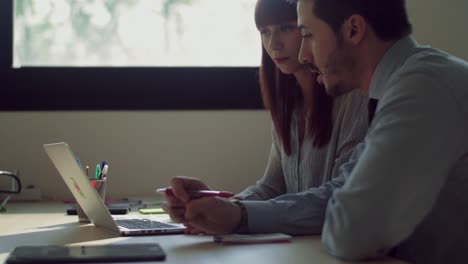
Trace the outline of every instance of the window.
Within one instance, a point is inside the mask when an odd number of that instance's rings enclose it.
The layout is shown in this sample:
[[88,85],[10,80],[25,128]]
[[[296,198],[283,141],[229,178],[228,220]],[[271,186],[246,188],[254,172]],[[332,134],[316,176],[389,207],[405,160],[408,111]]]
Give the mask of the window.
[[0,0],[0,38],[8,40],[0,42],[0,74],[6,77],[2,110],[74,110],[213,109],[260,109],[261,103],[257,73],[261,50],[259,35],[255,28],[253,16],[255,0],[132,0]]

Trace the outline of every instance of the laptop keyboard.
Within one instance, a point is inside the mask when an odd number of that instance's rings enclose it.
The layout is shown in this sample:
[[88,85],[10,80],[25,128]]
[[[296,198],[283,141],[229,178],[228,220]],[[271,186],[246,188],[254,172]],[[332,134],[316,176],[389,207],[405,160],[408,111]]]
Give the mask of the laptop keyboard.
[[174,226],[172,225],[148,219],[118,219],[120,220],[115,220],[119,226],[121,226],[128,229],[147,229],[166,228],[173,228]]

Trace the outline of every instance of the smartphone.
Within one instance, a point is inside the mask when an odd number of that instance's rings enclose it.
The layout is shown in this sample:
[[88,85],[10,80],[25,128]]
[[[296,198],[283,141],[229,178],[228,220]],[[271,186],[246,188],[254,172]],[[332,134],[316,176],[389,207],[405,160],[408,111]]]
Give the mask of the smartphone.
[[30,246],[21,246],[17,247],[12,251],[7,259],[6,263],[11,264],[48,263],[76,263],[99,262],[122,262],[145,261],[160,261],[165,260],[165,254],[159,244],[155,243],[137,243],[135,244],[117,244],[97,245],[75,246],[60,246],[52,245]]

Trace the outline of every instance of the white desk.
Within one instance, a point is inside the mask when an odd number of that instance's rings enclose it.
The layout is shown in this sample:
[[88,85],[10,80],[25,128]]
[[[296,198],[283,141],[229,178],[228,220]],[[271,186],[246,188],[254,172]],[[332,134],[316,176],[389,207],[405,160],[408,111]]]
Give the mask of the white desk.
[[[290,243],[242,245],[223,245],[212,242],[212,236],[169,235],[127,237],[120,237],[103,229],[97,228],[90,224],[81,226],[77,221],[77,216],[66,216],[65,211],[68,206],[58,203],[9,203],[7,206],[8,212],[0,214],[0,263],[4,263],[8,255],[16,246],[25,245],[31,245],[54,244],[58,245],[71,244],[105,244],[112,243],[153,242],[159,243],[166,253],[167,257],[165,263],[203,263],[244,264],[253,263],[257,264],[266,263],[305,263],[309,264],[318,263],[322,264],[335,263],[361,263],[359,262],[342,262],[330,256],[325,252],[318,236],[295,237]],[[368,264],[384,263],[389,264],[403,264],[404,262],[393,260],[384,260],[386,261],[364,262]]]

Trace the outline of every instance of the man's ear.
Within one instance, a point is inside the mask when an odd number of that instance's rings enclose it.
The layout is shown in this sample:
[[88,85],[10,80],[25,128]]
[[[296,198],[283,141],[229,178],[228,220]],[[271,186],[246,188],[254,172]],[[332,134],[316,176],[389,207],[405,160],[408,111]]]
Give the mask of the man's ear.
[[355,45],[358,45],[365,37],[368,32],[368,26],[366,21],[361,15],[353,14],[355,15],[351,15],[348,19],[346,19],[342,27],[342,31],[344,39],[351,43]]

